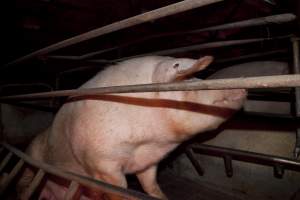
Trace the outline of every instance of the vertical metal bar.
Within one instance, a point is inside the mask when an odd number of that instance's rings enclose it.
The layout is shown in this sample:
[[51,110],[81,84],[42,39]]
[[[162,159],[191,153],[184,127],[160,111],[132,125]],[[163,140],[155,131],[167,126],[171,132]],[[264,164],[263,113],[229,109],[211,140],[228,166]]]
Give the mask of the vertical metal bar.
[[3,127],[2,113],[2,105],[4,105],[0,103],[0,142],[3,141],[4,141],[4,133],[3,129],[4,125]]
[[0,165],[0,174],[4,168],[7,164],[13,155],[13,153],[12,152],[8,152],[8,153],[2,161]]
[[203,169],[196,158],[195,157],[193,150],[191,148],[187,148],[185,153],[186,153],[187,156],[191,162],[197,172],[199,176],[203,176],[204,175],[204,171]]
[[284,167],[283,166],[279,164],[275,164],[274,167],[274,176],[277,178],[282,178],[284,174]]
[[[293,50],[293,73],[296,74],[300,74],[300,70],[299,53],[299,38],[294,37],[292,38],[291,38]],[[300,87],[298,87],[294,89],[295,94],[295,102],[294,109],[295,109],[293,113],[294,113],[296,117],[300,117]],[[296,142],[294,150],[294,157],[297,158],[300,154],[300,131],[299,127],[296,131]]]
[[232,177],[233,175],[232,161],[232,157],[228,155],[226,155],[223,157],[224,159],[225,170],[227,177]]
[[39,170],[28,187],[24,193],[24,195],[23,193],[24,199],[30,199],[30,198],[37,188],[41,182],[45,174],[45,171],[41,169],[39,169]]
[[2,183],[2,185],[0,187],[0,197],[9,185],[11,182],[16,176],[23,166],[24,165],[24,161],[25,160],[21,159],[12,170]]
[[74,181],[72,181],[70,185],[66,194],[65,195],[64,200],[70,200],[79,199],[79,198],[80,194],[79,196],[78,192],[80,188],[80,184],[78,182]]
[[[294,74],[300,74],[300,70],[299,53],[299,38],[295,38],[295,37],[290,40],[292,40],[293,50],[293,68]],[[297,87],[295,90],[295,98],[296,96],[295,107],[296,111],[295,113],[297,117],[300,117],[300,87]]]

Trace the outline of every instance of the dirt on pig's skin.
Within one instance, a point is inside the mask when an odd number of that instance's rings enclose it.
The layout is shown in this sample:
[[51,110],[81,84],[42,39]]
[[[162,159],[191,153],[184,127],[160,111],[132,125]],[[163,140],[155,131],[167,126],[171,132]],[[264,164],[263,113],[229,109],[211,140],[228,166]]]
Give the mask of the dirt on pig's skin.
[[[196,134],[217,128],[220,124],[226,120],[237,110],[241,107],[246,96],[246,90],[213,90],[135,93],[73,97],[65,104],[61,108],[57,114],[52,125],[46,131],[35,138],[29,147],[27,151],[33,158],[80,174],[93,177],[114,185],[126,188],[127,184],[125,174],[136,174],[145,192],[156,197],[166,199],[156,180],[157,165],[165,156],[182,142]],[[210,56],[206,56],[197,60],[184,58],[177,58],[157,56],[148,56],[129,60],[108,67],[80,87],[87,88],[138,84],[157,83],[181,81],[189,81],[193,74],[206,68],[214,59]]]

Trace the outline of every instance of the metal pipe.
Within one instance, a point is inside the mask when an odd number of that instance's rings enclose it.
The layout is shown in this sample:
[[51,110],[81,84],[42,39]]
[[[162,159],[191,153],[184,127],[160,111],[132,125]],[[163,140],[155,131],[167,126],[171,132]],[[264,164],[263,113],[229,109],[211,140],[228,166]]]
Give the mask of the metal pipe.
[[45,176],[45,174],[46,174],[44,170],[40,169],[39,168],[38,172],[37,172],[29,186],[27,187],[23,195],[24,199],[30,199],[33,194],[36,190]]
[[12,170],[8,175],[8,176],[5,177],[1,184],[0,189],[0,195],[1,197],[6,189],[17,175],[21,170],[24,164],[24,162],[21,158]]
[[[292,41],[293,51],[293,70],[295,74],[300,74],[300,66],[299,55],[300,57],[299,50],[299,38],[296,38],[294,37],[290,40]],[[295,88],[295,113],[297,117],[300,117],[300,88]]]
[[221,79],[205,80],[193,81],[189,81],[170,83],[163,83],[147,84],[135,85],[117,86],[96,88],[65,90],[28,94],[8,96],[0,97],[0,100],[12,100],[21,99],[23,100],[35,98],[43,98],[63,96],[72,96],[95,95],[100,95],[112,93],[127,93],[148,92],[171,91],[181,91],[204,90],[231,89],[236,89],[243,88],[247,89],[252,88],[275,88],[296,87],[300,87],[300,75],[277,75],[275,76],[271,76],[251,77],[243,78]]
[[216,64],[222,64],[228,62],[234,62],[243,60],[248,59],[253,59],[263,57],[270,56],[276,54],[283,54],[288,52],[288,49],[282,49],[278,50],[264,52],[256,53],[244,55],[237,57],[231,58],[217,59],[213,62]]
[[192,33],[197,33],[207,31],[223,30],[227,29],[236,28],[241,28],[254,26],[258,26],[272,24],[279,24],[288,22],[292,21],[296,19],[296,17],[295,15],[290,13],[288,13],[284,14],[274,15],[270,16],[252,19],[236,22],[226,24],[210,27],[189,32]]
[[[284,35],[286,36],[282,36],[270,38],[260,38],[250,39],[236,40],[222,41],[207,43],[182,47],[152,52],[133,56],[125,57],[113,60],[111,61],[116,62],[117,62],[133,58],[145,56],[154,55],[169,55],[178,53],[182,53],[190,51],[206,49],[211,48],[215,48],[232,46],[239,45],[248,44],[267,41],[276,40],[287,39],[291,37],[291,35]],[[97,59],[93,60],[89,60],[89,61],[98,63]],[[100,60],[99,62],[103,63],[103,60]]]
[[92,188],[100,189],[101,191],[114,194],[132,200],[139,200],[137,199],[146,200],[158,200],[157,198],[151,197],[142,193],[131,190],[126,189],[111,185],[100,181],[89,177],[87,177],[70,172],[64,170],[42,162],[32,159],[32,158],[21,151],[6,143],[2,143],[2,145],[12,153],[16,155],[29,164],[43,170],[48,173],[61,177],[65,179],[74,181],[79,183],[87,187]]
[[227,155],[226,154],[223,158],[224,160],[225,170],[227,177],[232,177],[233,175],[232,159],[231,156]]
[[98,37],[102,35],[117,31],[126,28],[130,27],[164,17],[172,15],[193,9],[208,5],[214,3],[220,2],[225,0],[185,0],[180,2],[176,3],[160,8],[138,15],[119,21],[113,23],[100,28],[95,29],[79,35],[70,38],[54,44],[41,49],[22,57],[15,60],[5,65],[6,67],[13,65],[18,64],[32,58],[46,54],[72,45]]
[[[299,55],[300,57],[299,50],[299,38],[293,37],[291,39],[293,51],[293,70],[294,74],[300,74],[300,66]],[[295,96],[294,111],[293,113],[297,116],[295,117],[300,117],[300,87],[298,87],[294,89]],[[293,153],[295,158],[299,157],[300,151],[300,136],[299,138],[300,132],[300,128],[297,128],[296,133],[296,141],[294,151]]]
[[194,167],[197,172],[199,176],[203,176],[204,175],[204,171],[203,169],[196,158],[195,157],[193,150],[191,148],[187,148],[185,152],[185,153],[187,157],[190,161]]
[[202,153],[211,155],[219,157],[227,156],[231,156],[232,159],[242,161],[261,164],[272,166],[278,165],[283,166],[284,166],[286,170],[287,168],[291,169],[298,168],[296,169],[300,171],[300,163],[299,161],[286,158],[282,157],[263,154],[233,149],[223,147],[219,147],[203,144],[193,144],[189,146],[189,147],[193,149],[195,153],[201,152]]
[[93,52],[90,52],[80,56],[62,56],[56,55],[48,56],[48,58],[56,59],[73,60],[81,60],[88,59],[95,56],[111,51],[129,46],[135,44],[143,42],[148,40],[153,39],[164,37],[176,36],[181,35],[201,33],[201,32],[210,31],[224,30],[234,28],[240,28],[258,26],[272,24],[279,24],[288,22],[292,21],[296,19],[295,15],[290,13],[286,13],[284,14],[274,15],[270,16],[252,19],[235,22],[231,23],[199,29],[188,31],[184,31],[168,33],[164,33],[150,36],[142,38],[126,43],[113,47],[106,49]]

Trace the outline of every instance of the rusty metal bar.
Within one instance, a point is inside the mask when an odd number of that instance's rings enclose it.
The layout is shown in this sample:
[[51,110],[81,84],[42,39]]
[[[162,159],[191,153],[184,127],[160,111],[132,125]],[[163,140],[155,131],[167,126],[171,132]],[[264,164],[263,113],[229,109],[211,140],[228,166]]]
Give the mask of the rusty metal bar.
[[30,199],[30,198],[33,194],[41,182],[45,175],[46,174],[44,170],[40,169],[39,169],[37,173],[34,177],[32,181],[28,187],[25,191],[23,195],[24,199]]
[[20,159],[19,161],[12,170],[9,174],[10,175],[6,176],[0,187],[0,197],[12,181],[20,171],[24,164],[24,160]]
[[[288,22],[292,21],[296,19],[296,15],[289,13],[284,13],[286,14],[281,14],[264,17],[257,18],[236,22],[215,26],[199,29],[188,31],[184,31],[168,33],[164,33],[150,36],[143,38],[138,39],[132,42],[125,43],[118,46],[93,52],[90,52],[80,56],[62,56],[56,55],[48,56],[48,58],[56,59],[71,60],[81,60],[88,59],[95,56],[111,51],[129,46],[135,44],[143,42],[152,39],[169,36],[175,36],[189,34],[194,34],[207,31],[212,31],[223,30],[233,28],[241,28],[248,27],[265,25],[272,24],[279,24]],[[106,60],[97,60],[100,62],[104,62],[106,63],[110,61]]]
[[9,161],[13,155],[13,153],[12,152],[8,152],[8,153],[2,161],[0,165],[0,172],[2,172],[2,171]]
[[[239,45],[249,44],[253,43],[271,41],[276,40],[287,39],[291,37],[291,35],[284,35],[286,36],[282,36],[270,38],[260,38],[250,39],[236,40],[222,41],[207,43],[182,47],[152,52],[143,54],[126,57],[121,58],[113,60],[111,61],[117,62],[133,58],[145,56],[154,55],[170,55],[178,53],[183,53],[185,52],[199,50],[213,48],[225,47]],[[93,62],[97,63],[99,61],[96,59],[88,61]],[[101,60],[101,63],[103,63],[103,60]]]
[[222,147],[218,147],[204,144],[192,144],[188,147],[193,149],[195,153],[197,153],[214,156],[219,157],[229,156],[234,160],[242,161],[244,162],[260,164],[260,165],[273,166],[275,171],[274,170],[274,175],[279,178],[283,176],[284,170],[284,169],[288,169],[296,171],[300,171],[300,161],[282,157],[257,153],[234,149]]
[[7,64],[6,66],[14,65],[35,57],[47,54],[54,51],[85,41],[92,39],[96,37],[126,28],[146,22],[147,22],[164,17],[172,15],[193,9],[215,3],[223,1],[224,0],[186,0],[176,3],[157,9],[138,15],[116,22],[90,31],[70,38],[49,46],[36,51],[13,61]]
[[156,198],[152,197],[145,194],[128,189],[126,189],[111,185],[92,178],[80,175],[70,172],[63,170],[65,169],[58,168],[48,164],[32,159],[32,158],[21,151],[6,143],[2,143],[3,146],[11,152],[17,156],[21,158],[27,163],[31,165],[41,169],[48,173],[61,177],[68,180],[74,181],[79,183],[83,186],[90,188],[95,188],[100,190],[104,192],[105,193],[109,193],[114,195],[121,196],[130,200],[135,200],[139,199],[144,200],[159,200]]
[[78,191],[80,190],[80,184],[76,183],[78,182],[72,181],[68,189],[68,190],[65,195],[64,200],[72,200],[76,198],[76,195],[78,195]]
[[220,79],[208,80],[190,81],[170,83],[165,83],[145,84],[137,85],[117,86],[97,88],[80,89],[68,90],[64,90],[49,92],[37,93],[0,97],[0,100],[12,100],[21,99],[23,100],[35,98],[43,98],[63,96],[72,96],[95,95],[100,95],[112,93],[127,93],[148,92],[171,91],[181,91],[204,90],[229,89],[247,88],[245,89],[254,88],[275,88],[296,87],[300,87],[300,75],[277,75],[275,76],[270,76],[252,77],[242,78]]

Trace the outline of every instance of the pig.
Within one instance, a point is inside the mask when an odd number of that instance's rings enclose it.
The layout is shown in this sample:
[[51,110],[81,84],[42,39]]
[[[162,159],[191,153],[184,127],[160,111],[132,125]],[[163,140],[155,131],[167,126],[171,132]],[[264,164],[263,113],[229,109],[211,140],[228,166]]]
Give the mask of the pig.
[[[168,199],[161,190],[156,180],[157,168],[158,163],[171,151],[184,141],[199,133],[211,130],[216,128],[242,106],[247,93],[243,88],[233,90],[215,90],[156,92],[132,93],[99,95],[77,96],[71,97],[59,110],[51,126],[44,132],[36,137],[28,147],[27,153],[35,159],[83,175],[99,179],[110,184],[126,188],[127,184],[125,174],[135,174],[144,190],[149,195],[163,199]],[[205,56],[199,59],[177,58],[161,56],[148,56],[128,60],[108,67],[100,72],[80,87],[81,89],[88,88],[155,83],[161,83],[196,80],[192,75],[206,68],[213,60],[213,56]]]

